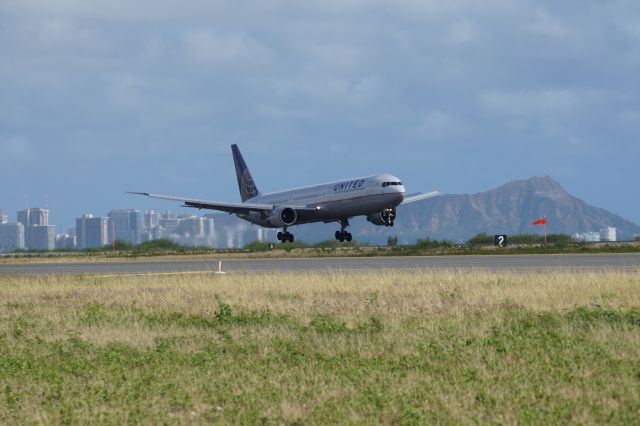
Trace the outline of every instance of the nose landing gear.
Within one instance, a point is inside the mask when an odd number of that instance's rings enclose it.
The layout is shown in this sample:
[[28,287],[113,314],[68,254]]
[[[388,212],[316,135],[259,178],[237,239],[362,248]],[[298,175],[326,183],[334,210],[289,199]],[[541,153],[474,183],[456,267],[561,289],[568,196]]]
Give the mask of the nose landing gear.
[[396,214],[396,210],[394,209],[386,209],[382,211],[381,216],[384,222],[386,227],[393,227],[395,222]]
[[348,241],[346,242],[351,242],[352,240],[352,234],[346,231],[346,229],[349,225],[348,219],[342,219],[339,221],[341,225],[341,229],[340,231],[336,231],[335,235],[335,239],[341,242]]

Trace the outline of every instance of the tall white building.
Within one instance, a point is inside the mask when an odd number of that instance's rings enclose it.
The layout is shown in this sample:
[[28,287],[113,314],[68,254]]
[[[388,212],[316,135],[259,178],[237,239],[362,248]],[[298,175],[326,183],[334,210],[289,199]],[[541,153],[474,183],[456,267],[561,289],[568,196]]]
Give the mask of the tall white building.
[[108,222],[109,242],[113,242],[114,237],[116,241],[126,241],[135,244],[140,244],[142,237],[142,227],[143,223],[140,211],[133,209],[121,209],[119,210],[113,210],[108,213]]
[[32,250],[40,250],[47,251],[54,250],[56,246],[55,245],[56,238],[55,231],[55,226],[51,225],[36,225],[31,228],[30,233],[30,242],[28,248]]
[[0,210],[0,224],[4,224],[8,223],[8,216],[4,214],[4,212],[1,208]]
[[204,216],[203,219],[204,245],[210,247],[214,246],[215,240],[215,227],[214,218]]
[[81,218],[76,219],[76,230],[77,248],[80,250],[92,248],[99,248],[109,244],[109,236],[108,217],[94,217],[90,214],[86,214]]
[[24,226],[20,223],[2,223],[0,226],[0,252],[12,252],[16,250],[20,250],[25,248]]
[[58,249],[69,250],[73,250],[77,247],[75,234],[75,230],[71,229],[69,233],[56,235],[55,248]]
[[609,226],[602,228],[600,231],[600,240],[603,241],[608,241],[613,242],[617,241],[617,229],[614,227],[610,227]]
[[[24,226],[25,242],[25,248],[29,249],[44,250],[52,250],[55,246],[55,229],[54,231],[53,242],[48,244],[48,231],[40,230],[36,234],[35,227],[49,227],[49,209],[34,208],[17,211],[17,222],[22,224]],[[46,233],[47,244],[45,244],[43,239]]]
[[600,240],[600,233],[598,232],[586,232],[582,233],[577,233],[573,235],[573,238],[578,241],[591,242],[599,242]]
[[144,214],[144,226],[146,230],[150,230],[156,227],[160,226],[160,213],[156,212],[152,210],[147,210]]

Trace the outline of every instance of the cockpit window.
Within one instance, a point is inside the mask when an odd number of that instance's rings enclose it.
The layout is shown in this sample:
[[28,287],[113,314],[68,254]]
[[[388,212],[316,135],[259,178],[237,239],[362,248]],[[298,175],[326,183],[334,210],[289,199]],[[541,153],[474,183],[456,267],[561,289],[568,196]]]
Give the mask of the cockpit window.
[[384,182],[382,185],[382,187],[393,186],[401,186],[403,185],[402,182]]

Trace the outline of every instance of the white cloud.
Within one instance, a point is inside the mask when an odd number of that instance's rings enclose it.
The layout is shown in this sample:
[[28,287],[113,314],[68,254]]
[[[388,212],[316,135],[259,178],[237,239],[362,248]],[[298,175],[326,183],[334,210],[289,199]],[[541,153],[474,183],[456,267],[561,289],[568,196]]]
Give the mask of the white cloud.
[[572,114],[580,104],[580,96],[571,90],[542,90],[538,91],[530,90],[522,90],[520,91],[486,91],[479,94],[477,101],[480,108],[483,112],[494,115],[505,116],[516,116],[534,118],[539,118],[545,116]]
[[366,52],[361,49],[351,45],[334,43],[312,46],[309,50],[308,46],[303,48],[310,53],[312,62],[311,66],[315,68],[325,69],[339,73],[349,73],[357,70],[366,62]]
[[528,30],[533,32],[539,34],[555,38],[565,38],[572,35],[573,32],[569,25],[565,23],[558,17],[550,15],[548,12],[541,10],[537,10],[535,16],[534,20],[530,25],[526,26]]
[[188,32],[184,37],[184,48],[188,60],[194,64],[215,67],[245,67],[265,65],[271,61],[271,53],[266,46],[244,33],[219,33],[206,29],[196,29]]
[[446,34],[446,38],[450,43],[463,45],[468,44],[472,44],[477,42],[479,36],[477,30],[472,22],[468,20],[463,20],[454,22],[449,28]]
[[434,110],[426,112],[422,118],[418,126],[418,132],[420,136],[435,140],[442,140],[449,134],[452,129],[453,120],[448,114],[442,111]]
[[105,95],[107,99],[116,109],[129,111],[138,109],[144,106],[144,98],[142,94],[145,84],[143,80],[132,75],[116,75],[108,76],[105,89]]

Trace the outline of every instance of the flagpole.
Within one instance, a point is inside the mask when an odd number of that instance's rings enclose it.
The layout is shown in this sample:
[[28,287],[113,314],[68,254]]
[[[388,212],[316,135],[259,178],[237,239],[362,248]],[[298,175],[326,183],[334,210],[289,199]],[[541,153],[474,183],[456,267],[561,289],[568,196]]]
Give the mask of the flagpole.
[[544,238],[545,246],[547,243],[547,225],[546,214],[544,217],[545,221],[544,222]]

